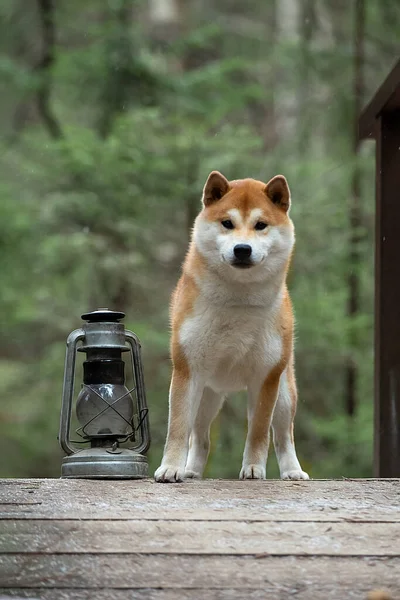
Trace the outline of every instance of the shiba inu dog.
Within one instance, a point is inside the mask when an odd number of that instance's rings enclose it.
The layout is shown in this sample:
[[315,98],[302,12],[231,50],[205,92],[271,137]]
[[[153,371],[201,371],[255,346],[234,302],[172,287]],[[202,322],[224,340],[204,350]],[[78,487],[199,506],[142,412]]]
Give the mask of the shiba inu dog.
[[196,219],[191,242],[180,279],[172,298],[171,311],[172,336],[171,345],[173,371],[170,389],[168,434],[161,465],[154,474],[157,482],[180,482],[187,478],[201,478],[208,457],[210,425],[219,411],[227,393],[247,389],[248,395],[248,431],[240,474],[240,479],[265,479],[270,427],[272,423],[274,445],[282,479],[308,479],[308,475],[301,469],[294,446],[293,425],[297,399],[293,351],[293,315],[286,279],[294,244],[294,226],[289,216],[290,192],[286,179],[279,174],[266,183],[250,179],[229,181],[219,172],[213,170],[205,183],[202,200],[203,208]]

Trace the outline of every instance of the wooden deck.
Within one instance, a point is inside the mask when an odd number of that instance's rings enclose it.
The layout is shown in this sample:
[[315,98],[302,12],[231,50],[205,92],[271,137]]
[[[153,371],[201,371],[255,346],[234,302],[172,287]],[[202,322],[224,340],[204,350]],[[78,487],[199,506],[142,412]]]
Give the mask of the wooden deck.
[[365,599],[369,591],[378,588],[388,588],[393,599],[400,598],[400,480],[340,480],[299,482],[263,481],[192,481],[177,485],[156,484],[151,481],[123,482],[64,480],[11,480],[0,480],[0,596],[67,600],[171,600],[175,599],[196,600],[257,600],[294,598],[298,600]]

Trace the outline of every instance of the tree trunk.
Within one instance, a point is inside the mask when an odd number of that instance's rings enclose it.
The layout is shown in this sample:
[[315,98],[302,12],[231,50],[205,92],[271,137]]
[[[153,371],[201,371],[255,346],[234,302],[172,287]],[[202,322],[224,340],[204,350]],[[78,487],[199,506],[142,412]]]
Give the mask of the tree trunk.
[[58,121],[52,111],[50,103],[51,81],[51,72],[54,62],[55,36],[54,11],[53,0],[38,0],[39,13],[42,26],[43,45],[42,56],[35,69],[40,75],[41,80],[37,92],[37,106],[38,112],[51,137],[58,140],[63,135],[61,127]]
[[[153,26],[152,37],[161,46],[169,44],[179,38],[185,38],[191,30],[193,4],[187,0],[152,0],[150,4],[150,16]],[[190,237],[194,221],[200,209],[199,190],[196,188],[201,157],[198,148],[198,141],[193,138],[193,143],[188,147],[185,155],[180,158],[186,185],[185,206],[185,219],[188,237]],[[187,45],[183,53],[175,63],[174,67],[178,72],[183,73],[196,69],[208,62],[209,56],[203,49]]]
[[114,31],[105,44],[107,67],[107,74],[104,81],[104,86],[101,100],[102,106],[101,116],[98,125],[99,136],[104,139],[110,135],[114,118],[124,110],[129,98],[131,79],[131,38],[132,0],[119,0],[112,7],[107,17],[114,25]]
[[310,90],[311,83],[310,78],[310,69],[311,55],[310,46],[316,21],[314,0],[301,0],[301,9],[299,13],[299,25],[300,39],[299,98],[298,145],[299,155],[302,157],[309,147],[311,126],[309,106],[311,97]]
[[[295,81],[295,75],[290,73],[285,69],[280,67],[276,76],[276,107],[280,107],[276,111],[277,130],[279,131],[279,136],[286,141],[294,139],[297,131],[298,109],[298,103],[292,87]],[[299,0],[279,0],[276,5],[277,11],[277,36],[283,46],[295,44],[299,39],[299,10],[300,12]]]
[[[353,143],[354,165],[351,184],[350,225],[350,235],[349,258],[350,267],[348,279],[348,305],[347,312],[350,324],[350,353],[355,349],[357,342],[355,324],[360,308],[360,266],[361,262],[360,249],[360,232],[362,225],[361,190],[361,176],[358,158],[359,156],[360,144],[358,132],[358,118],[361,111],[364,91],[363,71],[364,67],[365,4],[364,0],[356,0],[355,7],[354,42],[353,92],[354,97],[353,132]],[[351,354],[346,369],[346,409],[349,417],[353,417],[357,407],[357,388],[358,370],[356,362]]]

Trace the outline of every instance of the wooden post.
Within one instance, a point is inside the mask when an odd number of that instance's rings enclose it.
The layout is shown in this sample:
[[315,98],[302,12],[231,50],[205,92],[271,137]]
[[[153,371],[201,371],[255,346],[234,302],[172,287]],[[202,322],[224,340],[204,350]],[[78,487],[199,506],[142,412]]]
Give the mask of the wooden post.
[[376,143],[376,190],[375,291],[375,379],[376,383],[375,400],[375,474],[380,477],[400,477],[400,471],[400,110],[392,113],[383,113],[377,120]]
[[400,60],[359,118],[360,139],[371,137],[376,138],[376,217],[375,240],[375,383],[374,468],[376,477],[400,477],[400,471]]

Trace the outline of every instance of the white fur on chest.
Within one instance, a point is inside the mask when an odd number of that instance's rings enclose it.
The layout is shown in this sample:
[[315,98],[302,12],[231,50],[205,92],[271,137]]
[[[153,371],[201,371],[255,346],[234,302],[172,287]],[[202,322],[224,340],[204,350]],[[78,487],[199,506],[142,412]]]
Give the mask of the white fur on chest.
[[197,299],[193,312],[182,324],[180,332],[180,343],[187,359],[193,376],[202,380],[204,384],[218,392],[238,391],[247,388],[250,384],[261,385],[268,373],[280,361],[282,350],[282,342],[277,330],[276,321],[278,313],[277,306],[268,308],[267,299],[252,297],[245,298],[224,294],[223,286],[212,296],[208,293],[203,294]]

